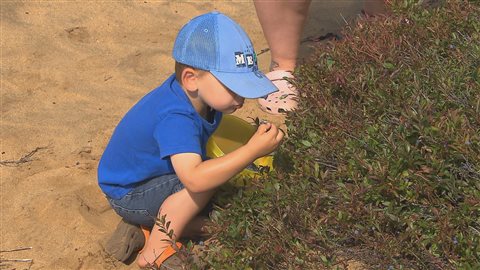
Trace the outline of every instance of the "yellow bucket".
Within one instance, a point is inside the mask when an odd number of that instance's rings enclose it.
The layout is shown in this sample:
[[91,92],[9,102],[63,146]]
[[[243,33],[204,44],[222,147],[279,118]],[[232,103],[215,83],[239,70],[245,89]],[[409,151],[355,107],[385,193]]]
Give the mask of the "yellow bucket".
[[[246,144],[251,137],[256,132],[256,128],[243,119],[230,115],[224,115],[220,124],[216,131],[212,135],[207,144],[207,156],[211,158],[219,157],[229,153]],[[239,174],[241,176],[255,177],[265,171],[269,171],[273,169],[273,156],[269,155],[257,159]]]

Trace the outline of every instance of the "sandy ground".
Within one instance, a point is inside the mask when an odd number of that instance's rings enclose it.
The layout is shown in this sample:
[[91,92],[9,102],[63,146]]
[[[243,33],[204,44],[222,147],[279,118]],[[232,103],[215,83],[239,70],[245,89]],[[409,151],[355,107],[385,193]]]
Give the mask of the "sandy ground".
[[[109,258],[103,250],[104,243],[119,220],[97,186],[96,173],[97,164],[115,126],[127,110],[146,93],[160,84],[174,70],[170,52],[177,32],[191,17],[216,9],[230,16],[242,25],[251,38],[257,51],[268,48],[251,1],[182,2],[150,1],[98,1],[81,2],[59,1],[1,1],[1,140],[0,227],[1,231],[0,250],[31,246],[32,250],[0,253],[2,259],[33,259],[33,263],[0,263],[0,269],[136,269],[135,265],[124,265]],[[343,23],[342,17],[351,18],[359,9],[359,1],[313,1],[305,35],[320,35],[337,30]],[[243,118],[252,117],[266,118],[278,124],[283,122],[283,117],[272,117],[258,110],[256,101],[250,101],[237,115]],[[259,56],[260,68],[266,72],[270,61],[268,52]],[[308,55],[310,44],[304,43],[302,55]]]

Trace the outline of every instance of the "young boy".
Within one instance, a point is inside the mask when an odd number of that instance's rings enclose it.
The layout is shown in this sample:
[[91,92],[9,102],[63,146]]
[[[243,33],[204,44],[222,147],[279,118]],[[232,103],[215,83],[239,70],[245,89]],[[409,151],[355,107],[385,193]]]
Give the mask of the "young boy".
[[[166,234],[161,232],[155,222],[156,217],[165,216],[174,232],[173,239],[179,239],[189,227],[202,223],[196,216],[209,201],[217,188],[250,164],[257,158],[269,154],[278,147],[284,135],[273,123],[262,124],[246,145],[220,158],[207,159],[205,147],[208,139],[217,127],[224,113],[232,113],[242,107],[245,98],[258,98],[278,90],[258,69],[255,53],[250,39],[240,26],[228,17],[218,12],[212,12],[194,18],[179,31],[173,50],[173,56],[176,61],[175,73],[160,86],[145,96],[125,115],[116,128],[99,164],[98,173],[99,184],[113,208],[123,219],[114,236],[118,238],[118,246],[136,236],[131,229],[134,224],[153,228],[137,261],[140,267],[154,264],[158,266],[166,259],[165,253],[173,253]],[[117,247],[116,252],[122,249],[126,256],[136,251],[131,247]]]

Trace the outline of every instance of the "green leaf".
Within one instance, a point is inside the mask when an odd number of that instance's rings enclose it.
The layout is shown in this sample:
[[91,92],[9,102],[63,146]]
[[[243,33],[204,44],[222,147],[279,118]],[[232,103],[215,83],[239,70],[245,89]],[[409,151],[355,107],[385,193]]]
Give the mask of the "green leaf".
[[311,147],[312,145],[309,141],[305,140],[302,140],[301,143],[307,147]]
[[328,69],[330,70],[335,62],[335,61],[329,58],[329,59],[326,60],[327,68]]
[[384,62],[383,65],[384,68],[389,69],[393,69],[394,67],[394,65],[393,64],[388,62]]

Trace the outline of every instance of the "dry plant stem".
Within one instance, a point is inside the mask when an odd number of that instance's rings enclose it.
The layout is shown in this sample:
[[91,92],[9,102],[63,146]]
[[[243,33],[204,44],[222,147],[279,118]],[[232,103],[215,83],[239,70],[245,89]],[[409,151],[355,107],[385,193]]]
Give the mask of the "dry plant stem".
[[[33,259],[1,259],[0,257],[0,264],[6,262],[33,262]],[[4,250],[0,250],[0,253],[15,252],[21,251],[28,250],[32,249],[32,247],[21,247],[17,248]]]
[[[300,42],[300,44],[302,44],[310,42],[317,42],[326,41],[334,39],[338,39],[337,40],[341,38],[340,36],[333,33],[328,33],[324,35],[314,36],[310,36],[303,38]],[[268,46],[267,48],[261,49],[257,55],[258,56],[267,52],[271,50],[270,49]]]
[[2,259],[1,258],[0,263],[3,262],[33,262],[33,259]]
[[18,251],[29,250],[33,248],[31,247],[21,247],[19,248],[12,249],[6,250],[0,250],[0,253],[7,252],[13,252]]
[[0,161],[0,165],[9,166],[13,166],[11,167],[17,166],[21,164],[26,163],[32,161],[30,158],[36,153],[41,150],[49,148],[47,147],[37,147],[36,149],[30,152],[18,160],[12,160]]

